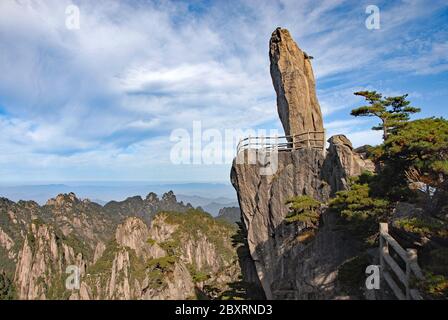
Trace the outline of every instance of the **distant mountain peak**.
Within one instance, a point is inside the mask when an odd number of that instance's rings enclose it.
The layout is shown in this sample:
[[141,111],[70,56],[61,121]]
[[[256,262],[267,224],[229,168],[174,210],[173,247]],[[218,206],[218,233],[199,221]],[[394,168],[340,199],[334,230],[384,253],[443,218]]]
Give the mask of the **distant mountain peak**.
[[173,191],[171,190],[167,192],[162,195],[162,201],[176,203],[174,202],[178,202],[177,201],[176,197]]
[[152,203],[160,202],[159,201],[159,199],[156,193],[152,192],[150,192],[146,197],[145,201]]
[[57,195],[55,198],[49,199],[46,203],[46,205],[59,206],[63,206],[67,204],[74,204],[79,203],[82,201],[72,192],[71,192],[67,194],[66,193]]

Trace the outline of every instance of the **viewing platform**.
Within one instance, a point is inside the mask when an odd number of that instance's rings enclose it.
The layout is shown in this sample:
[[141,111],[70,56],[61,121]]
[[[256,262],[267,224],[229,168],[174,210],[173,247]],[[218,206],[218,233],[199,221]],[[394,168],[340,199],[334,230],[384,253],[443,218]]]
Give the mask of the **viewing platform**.
[[322,150],[325,152],[326,143],[325,142],[325,131],[308,131],[310,132],[305,132],[292,136],[270,136],[248,137],[240,140],[237,146],[237,154],[245,150],[261,149],[267,152],[278,151],[289,151],[309,148]]

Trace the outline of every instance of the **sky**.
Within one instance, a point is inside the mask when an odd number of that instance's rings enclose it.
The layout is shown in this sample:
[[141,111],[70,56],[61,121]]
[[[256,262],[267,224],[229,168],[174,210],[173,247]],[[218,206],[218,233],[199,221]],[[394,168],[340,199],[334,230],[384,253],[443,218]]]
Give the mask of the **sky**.
[[[18,183],[86,181],[228,182],[231,162],[204,164],[175,164],[170,156],[175,142],[170,138],[174,130],[192,131],[194,121],[199,122],[203,130],[216,130],[224,136],[225,130],[272,129],[282,131],[276,108],[276,98],[269,72],[268,44],[271,33],[278,26],[289,29],[298,46],[315,58],[312,62],[317,84],[317,93],[323,113],[328,136],[339,133],[347,135],[355,146],[380,143],[382,133],[370,130],[378,122],[371,118],[352,118],[349,111],[364,102],[352,93],[361,90],[376,90],[387,96],[408,94],[412,104],[423,109],[417,117],[448,116],[447,102],[448,98],[448,1],[346,1],[342,0],[270,1],[131,1],[1,0],[0,5],[0,183]],[[380,29],[366,29],[366,6],[375,4],[380,10]],[[66,11],[71,4],[79,8],[79,28],[67,27],[67,19],[73,18],[72,11]],[[234,152],[234,146],[228,146],[229,152]]]

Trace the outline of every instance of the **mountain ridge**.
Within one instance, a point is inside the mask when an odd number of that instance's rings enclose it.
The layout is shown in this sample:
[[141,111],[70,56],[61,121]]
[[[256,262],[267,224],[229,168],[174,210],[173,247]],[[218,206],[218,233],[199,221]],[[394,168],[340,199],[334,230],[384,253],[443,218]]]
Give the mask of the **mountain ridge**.
[[[74,193],[64,193],[50,199],[42,206],[33,201],[13,201],[0,197],[0,272],[3,282],[13,287],[12,298],[27,299],[180,299],[194,298],[199,292],[202,297],[215,298],[224,294],[241,294],[241,292],[233,292],[230,283],[242,283],[236,248],[232,242],[232,236],[237,230],[236,226],[213,218],[210,214],[179,201],[172,191],[163,194],[161,198],[151,191],[144,199],[140,196],[130,197],[122,201],[112,201],[103,206],[87,199],[78,198]],[[80,271],[81,285],[79,290],[71,291],[64,287],[66,266],[76,266]]]

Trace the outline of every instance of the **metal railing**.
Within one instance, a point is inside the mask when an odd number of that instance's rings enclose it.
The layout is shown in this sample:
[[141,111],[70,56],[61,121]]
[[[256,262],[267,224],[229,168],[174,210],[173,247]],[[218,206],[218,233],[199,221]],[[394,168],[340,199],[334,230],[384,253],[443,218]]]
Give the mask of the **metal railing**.
[[325,150],[325,131],[308,131],[292,136],[284,136],[248,137],[240,140],[237,147],[237,153],[244,150],[251,149],[262,149],[268,151],[284,151],[301,149],[306,148],[311,148]]
[[[410,280],[412,273],[419,280],[423,280],[423,274],[417,262],[417,251],[414,249],[410,249],[404,250],[400,245],[388,232],[388,223],[380,223],[380,242],[379,246],[380,252],[379,252],[382,276],[395,295],[400,300],[423,300],[418,290],[411,288]],[[389,253],[389,245],[405,263],[405,269],[404,271]],[[391,270],[395,276],[404,286],[404,290],[403,291],[392,276],[389,270]]]

